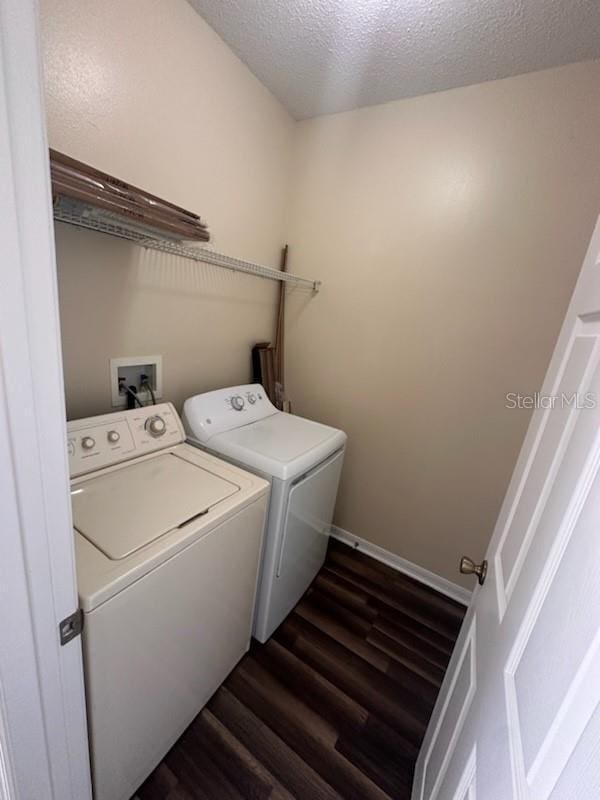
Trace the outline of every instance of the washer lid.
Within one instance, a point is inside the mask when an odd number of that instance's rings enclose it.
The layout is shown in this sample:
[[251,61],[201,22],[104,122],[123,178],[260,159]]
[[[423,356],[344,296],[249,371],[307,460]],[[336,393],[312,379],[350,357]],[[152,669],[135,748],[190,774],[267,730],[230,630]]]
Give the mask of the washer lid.
[[346,435],[342,431],[304,418],[282,412],[277,412],[271,416],[236,429],[227,431],[212,438],[207,445],[210,449],[234,459],[238,462],[257,469],[266,474],[285,480],[307,471],[346,443]]
[[240,487],[172,453],[165,453],[112,471],[78,484],[71,490],[74,527],[111,560],[123,559],[168,532],[207,512],[210,508],[239,491]]

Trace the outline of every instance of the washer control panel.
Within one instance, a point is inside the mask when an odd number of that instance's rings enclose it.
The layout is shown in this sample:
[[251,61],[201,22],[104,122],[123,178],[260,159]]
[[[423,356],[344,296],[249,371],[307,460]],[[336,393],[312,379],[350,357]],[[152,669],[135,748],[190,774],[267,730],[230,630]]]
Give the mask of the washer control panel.
[[121,411],[99,416],[67,422],[67,445],[71,478],[135,457],[183,442],[185,438],[182,424],[173,406],[169,403],[145,407]]
[[194,396],[184,402],[183,421],[186,430],[192,438],[205,442],[214,435],[244,425],[254,422],[278,412],[269,399],[263,387],[258,384],[231,387]]
[[157,438],[163,436],[167,431],[167,424],[164,418],[159,415],[154,415],[145,419],[144,428],[152,437]]

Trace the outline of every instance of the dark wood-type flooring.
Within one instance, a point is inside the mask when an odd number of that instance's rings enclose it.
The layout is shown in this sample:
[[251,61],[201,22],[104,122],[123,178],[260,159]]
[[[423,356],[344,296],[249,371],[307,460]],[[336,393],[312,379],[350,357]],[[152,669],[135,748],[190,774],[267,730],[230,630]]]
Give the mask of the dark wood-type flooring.
[[332,540],[324,567],[300,603],[265,645],[255,644],[137,793],[138,800],[291,800],[377,800],[409,798],[415,761],[464,613],[464,607],[359,552]]

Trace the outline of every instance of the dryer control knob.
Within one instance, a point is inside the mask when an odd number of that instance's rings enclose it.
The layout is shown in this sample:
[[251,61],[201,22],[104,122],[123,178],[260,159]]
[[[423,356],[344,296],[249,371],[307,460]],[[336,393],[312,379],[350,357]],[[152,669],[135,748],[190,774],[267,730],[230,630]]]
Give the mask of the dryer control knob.
[[238,395],[231,397],[231,405],[234,410],[241,411],[244,407],[244,401],[242,397]]
[[113,444],[117,443],[120,439],[120,435],[117,430],[112,430],[108,432],[107,437],[108,441]]
[[145,429],[151,436],[155,437],[159,437],[163,435],[166,431],[167,426],[163,418],[157,415],[148,418],[145,423]]
[[86,450],[90,450],[94,448],[95,444],[96,444],[94,439],[90,436],[86,436],[82,438],[81,443],[82,448]]
[[256,403],[256,398],[255,394],[251,393],[247,395],[247,398],[249,403],[252,405]]

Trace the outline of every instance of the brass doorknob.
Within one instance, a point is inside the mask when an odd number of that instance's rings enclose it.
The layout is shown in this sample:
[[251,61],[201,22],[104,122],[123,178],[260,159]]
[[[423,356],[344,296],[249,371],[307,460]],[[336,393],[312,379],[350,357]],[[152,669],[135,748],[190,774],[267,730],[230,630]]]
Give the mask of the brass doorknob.
[[471,559],[465,556],[463,556],[460,563],[460,572],[463,574],[476,574],[480,585],[483,585],[486,578],[488,566],[487,560],[483,560],[481,564],[477,564]]

